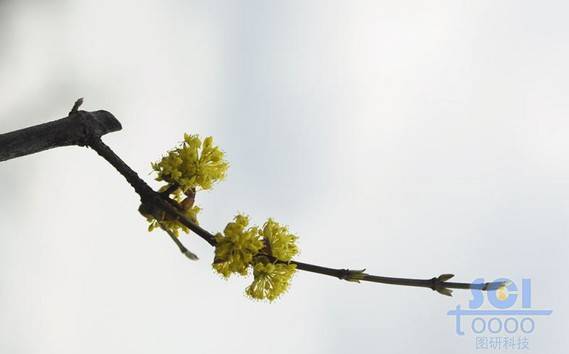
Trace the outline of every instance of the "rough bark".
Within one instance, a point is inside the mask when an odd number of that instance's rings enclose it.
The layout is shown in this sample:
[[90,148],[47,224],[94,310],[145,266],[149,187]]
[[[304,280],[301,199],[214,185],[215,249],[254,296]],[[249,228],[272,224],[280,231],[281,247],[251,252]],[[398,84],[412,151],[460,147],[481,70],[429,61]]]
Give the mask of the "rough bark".
[[58,147],[75,145],[82,146],[88,145],[88,139],[98,138],[108,133],[118,131],[122,129],[120,122],[110,113],[103,110],[93,112],[81,111],[72,111],[69,116],[61,119],[3,134],[0,134],[0,162],[18,157],[31,154]]

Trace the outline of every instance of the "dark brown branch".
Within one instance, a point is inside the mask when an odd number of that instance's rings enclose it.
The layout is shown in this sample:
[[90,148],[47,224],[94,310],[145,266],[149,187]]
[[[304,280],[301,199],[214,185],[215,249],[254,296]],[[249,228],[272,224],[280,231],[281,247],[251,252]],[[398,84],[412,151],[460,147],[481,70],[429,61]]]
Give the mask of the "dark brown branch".
[[88,139],[99,138],[105,134],[121,130],[121,124],[111,113],[102,110],[93,112],[79,111],[76,110],[71,112],[69,116],[58,120],[34,126],[3,134],[0,134],[0,161],[3,161],[22,156],[31,154],[58,147],[74,145],[85,146]]
[[215,241],[213,235],[204,229],[194,223],[180,210],[173,205],[174,201],[168,197],[160,193],[155,191],[149,186],[121,159],[105,144],[98,138],[94,138],[87,144],[102,157],[106,160],[121,174],[126,178],[129,183],[141,197],[141,203],[145,205],[150,209],[157,208],[164,211],[169,214],[177,217],[181,223],[197,234],[214,247]]
[[134,188],[136,192],[141,198],[141,200],[145,200],[153,198],[157,193],[140,178],[137,173],[133,170],[117,155],[105,144],[101,141],[99,137],[93,137],[87,141],[87,146],[94,150],[115,168],[118,172],[122,174],[130,185]]
[[[468,289],[495,290],[504,284],[501,283],[492,283],[478,284],[446,282],[452,275],[443,275],[429,279],[420,279],[398,278],[369,275],[362,270],[336,269],[295,261],[290,261],[300,270],[326,275],[354,282],[364,281],[396,285],[430,288],[444,295],[451,295],[451,289]],[[158,208],[177,218],[179,222],[200,236],[212,246],[216,244],[214,236],[209,232],[193,222],[180,210],[172,204],[176,203],[163,193],[155,192],[125,163],[105,144],[98,138],[92,141],[90,146],[115,167],[135,189],[140,196],[143,204],[147,204],[149,208]],[[188,250],[181,247],[178,241],[178,246],[183,253]],[[273,262],[278,260],[273,258]]]
[[277,262],[295,264],[297,269],[310,272],[331,276],[343,280],[354,282],[366,281],[385,284],[429,288],[438,292],[444,295],[451,296],[452,292],[450,289],[467,289],[490,290],[495,290],[504,285],[502,282],[482,283],[458,283],[445,281],[455,276],[451,274],[445,274],[429,279],[398,278],[394,277],[377,276],[364,273],[365,269],[361,270],[339,269],[331,268],[305,263],[298,261],[283,262],[275,259],[269,256],[272,260]]
[[[141,197],[141,209],[149,210],[152,215],[152,210],[163,211],[175,218],[182,224],[201,237],[212,246],[216,244],[214,235],[191,221],[168,195],[176,189],[170,189],[166,192],[156,192],[149,186],[117,155],[99,138],[106,133],[121,130],[121,125],[111,113],[105,111],[87,112],[77,110],[82,101],[78,100],[73,107],[68,117],[55,121],[0,135],[0,161],[62,146],[76,145],[81,146],[89,146],[114,167],[122,175]],[[296,261],[284,262],[267,255],[262,255],[275,262],[295,264],[297,269],[314,273],[331,276],[343,280],[354,282],[366,281],[387,284],[429,288],[445,295],[451,296],[451,289],[467,289],[494,290],[504,285],[500,282],[479,284],[447,282],[453,275],[445,274],[429,279],[417,279],[377,276],[364,273],[365,270],[335,269]],[[174,236],[170,235],[182,253],[191,259],[197,258]]]

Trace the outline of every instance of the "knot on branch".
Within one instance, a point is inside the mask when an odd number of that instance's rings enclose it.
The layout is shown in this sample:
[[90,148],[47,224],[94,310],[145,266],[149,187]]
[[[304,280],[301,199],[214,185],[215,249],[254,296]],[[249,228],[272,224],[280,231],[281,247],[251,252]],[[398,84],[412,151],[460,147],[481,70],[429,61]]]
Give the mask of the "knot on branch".
[[341,269],[340,269],[338,273],[338,278],[342,280],[346,280],[347,281],[360,283],[361,280],[364,280],[367,275],[368,274],[364,273],[366,269],[359,270]]
[[494,291],[507,286],[509,285],[509,282],[499,281],[497,282],[476,283],[475,283],[471,285],[471,288],[483,291]]
[[79,98],[74,104],[67,118],[69,121],[69,129],[74,129],[75,140],[73,144],[81,146],[90,146],[96,140],[108,133],[121,130],[122,127],[119,121],[109,112],[102,110],[91,112],[84,111],[79,109],[83,102],[83,98]]

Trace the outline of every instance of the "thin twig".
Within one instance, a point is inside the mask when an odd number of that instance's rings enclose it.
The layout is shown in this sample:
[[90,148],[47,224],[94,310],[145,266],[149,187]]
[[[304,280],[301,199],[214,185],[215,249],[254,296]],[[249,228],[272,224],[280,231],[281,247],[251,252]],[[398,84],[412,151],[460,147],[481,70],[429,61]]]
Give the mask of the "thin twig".
[[[117,170],[121,174],[140,196],[141,202],[148,210],[161,210],[188,228],[202,238],[212,246],[216,245],[215,236],[193,222],[184,213],[177,203],[168,196],[176,190],[173,186],[162,193],[155,191],[145,182],[108,146],[102,142],[101,136],[109,132],[120,130],[121,126],[114,116],[107,111],[87,112],[78,110],[83,100],[79,99],[74,105],[68,117],[55,121],[5,134],[0,134],[0,161],[57,147],[70,145],[87,146],[94,150]],[[371,275],[364,272],[366,270],[335,269],[297,261],[284,262],[269,255],[263,254],[274,262],[294,264],[296,269],[319,274],[326,275],[353,282],[365,281],[386,284],[429,288],[442,294],[451,296],[451,289],[465,289],[494,290],[506,284],[500,282],[479,284],[448,282],[453,274],[445,274],[428,279],[421,279],[399,278]],[[178,247],[182,253],[192,260],[198,258],[181,243],[178,238],[161,225]]]
[[[415,279],[378,276],[367,274],[362,270],[338,269],[330,268],[297,261],[285,262],[295,264],[297,269],[334,277],[344,280],[356,282],[363,281],[387,284],[429,288],[445,295],[451,295],[450,289],[468,289],[495,290],[504,284],[500,282],[480,284],[445,282],[451,278],[445,275],[428,279]],[[180,210],[171,204],[175,202],[163,193],[155,192],[123,161],[105,144],[98,138],[91,141],[87,144],[116,168],[134,188],[141,197],[142,203],[147,203],[162,210],[172,216],[177,218],[179,222],[201,237],[211,245],[215,247],[215,240],[214,235],[193,222]],[[273,258],[273,262],[278,260]]]
[[166,232],[184,255],[188,258],[192,260],[197,260],[199,259],[197,255],[196,255],[190,251],[184,246],[176,235],[174,235],[172,231],[160,224],[160,228]]

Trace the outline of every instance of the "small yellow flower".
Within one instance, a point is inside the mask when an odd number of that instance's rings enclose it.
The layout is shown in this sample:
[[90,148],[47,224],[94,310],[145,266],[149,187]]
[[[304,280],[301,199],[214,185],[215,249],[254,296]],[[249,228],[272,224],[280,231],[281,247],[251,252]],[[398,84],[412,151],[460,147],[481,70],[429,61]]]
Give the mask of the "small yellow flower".
[[282,261],[289,261],[298,253],[298,249],[296,242],[297,237],[289,232],[287,227],[282,225],[270,218],[269,218],[263,227],[260,233],[268,243],[270,252],[272,256]]
[[254,257],[264,245],[260,238],[257,227],[253,227],[247,228],[249,221],[247,216],[241,215],[237,215],[232,222],[228,223],[224,230],[223,234],[219,233],[215,236],[216,244],[214,263],[212,265],[215,270],[226,278],[235,273],[242,275],[247,275],[249,266],[252,262]]
[[250,286],[246,288],[246,294],[254,299],[273,301],[287,290],[291,279],[296,270],[296,265],[289,262],[298,252],[296,241],[297,237],[289,232],[286,227],[271,219],[267,220],[262,229],[255,227],[249,227],[249,220],[247,216],[237,215],[232,222],[228,223],[224,230],[223,234],[219,233],[215,236],[216,243],[215,256],[212,266],[215,270],[226,278],[235,273],[247,276],[250,266],[253,270],[254,279]]
[[158,173],[157,181],[165,181],[170,184],[175,183],[180,187],[183,193],[189,189],[199,187],[204,190],[211,189],[214,183],[224,178],[228,168],[228,164],[223,158],[223,153],[218,147],[213,145],[213,137],[206,137],[202,143],[198,135],[192,135],[184,134],[184,141],[180,146],[170,151],[158,162],[152,164],[152,168]]
[[254,265],[254,279],[251,285],[246,290],[246,294],[250,296],[251,298],[260,300],[265,299],[272,301],[279,297],[283,293],[287,290],[291,279],[296,269],[296,265],[292,264],[272,263],[259,262]]

